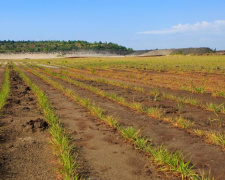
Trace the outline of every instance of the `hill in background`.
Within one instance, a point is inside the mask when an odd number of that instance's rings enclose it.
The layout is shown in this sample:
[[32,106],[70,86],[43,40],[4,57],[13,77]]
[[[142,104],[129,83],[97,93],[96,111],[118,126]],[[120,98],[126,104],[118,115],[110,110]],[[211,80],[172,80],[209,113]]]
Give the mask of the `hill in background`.
[[92,43],[85,41],[0,41],[0,53],[42,53],[40,52],[46,53],[53,52],[57,52],[61,51],[62,52],[66,51],[83,50],[94,50],[98,51],[101,50],[114,51],[131,52],[134,50],[133,49],[122,46],[115,43],[108,42],[102,43],[101,41]]

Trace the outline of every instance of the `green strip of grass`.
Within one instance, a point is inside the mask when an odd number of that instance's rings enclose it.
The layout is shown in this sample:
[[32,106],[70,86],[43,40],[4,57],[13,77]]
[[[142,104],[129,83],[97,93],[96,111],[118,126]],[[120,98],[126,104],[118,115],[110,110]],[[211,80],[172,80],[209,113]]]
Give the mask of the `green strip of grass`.
[[4,76],[4,80],[0,93],[0,111],[5,104],[5,102],[9,94],[10,90],[10,74],[9,69],[7,64],[6,69]]

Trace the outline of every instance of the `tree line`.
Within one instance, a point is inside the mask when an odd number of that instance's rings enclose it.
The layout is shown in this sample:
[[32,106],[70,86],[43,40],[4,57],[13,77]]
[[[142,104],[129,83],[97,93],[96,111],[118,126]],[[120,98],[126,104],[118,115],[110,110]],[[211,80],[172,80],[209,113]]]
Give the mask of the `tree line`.
[[52,52],[63,51],[84,50],[101,50],[122,51],[128,51],[130,52],[134,50],[131,48],[127,48],[118,44],[110,42],[109,43],[105,42],[104,43],[100,41],[91,43],[86,41],[58,41],[15,41],[7,40],[9,41],[3,40],[5,41],[0,41],[0,53],[15,53],[36,52]]

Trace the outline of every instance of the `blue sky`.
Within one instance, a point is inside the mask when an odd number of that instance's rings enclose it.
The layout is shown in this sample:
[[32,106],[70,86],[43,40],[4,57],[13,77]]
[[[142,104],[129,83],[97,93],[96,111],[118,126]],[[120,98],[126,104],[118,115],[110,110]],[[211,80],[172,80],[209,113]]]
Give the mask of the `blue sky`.
[[138,0],[45,0],[0,0],[0,40],[85,40],[91,42],[97,41],[108,42],[114,42],[135,49],[177,48],[194,47],[207,47],[219,49],[225,49],[225,0]]

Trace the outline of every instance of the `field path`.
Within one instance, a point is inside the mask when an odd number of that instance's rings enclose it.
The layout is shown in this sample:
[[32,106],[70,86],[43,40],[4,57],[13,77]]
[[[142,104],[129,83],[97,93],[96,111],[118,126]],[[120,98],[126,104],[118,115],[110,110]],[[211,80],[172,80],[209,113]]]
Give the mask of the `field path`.
[[66,88],[70,88],[74,90],[80,97],[88,98],[95,102],[95,104],[105,110],[107,114],[112,116],[117,117],[119,123],[125,126],[132,126],[137,129],[141,129],[142,134],[149,137],[153,137],[153,142],[157,144],[163,144],[171,150],[180,150],[186,155],[187,159],[192,158],[191,162],[194,164],[197,169],[207,172],[211,171],[212,175],[216,177],[225,177],[225,173],[224,169],[225,165],[225,154],[220,148],[213,145],[204,143],[202,139],[196,136],[190,134],[179,129],[175,128],[168,124],[149,117],[136,112],[127,108],[116,103],[101,97],[93,93],[78,87],[69,84],[61,80],[51,77],[51,79],[62,84]]
[[75,140],[74,144],[79,148],[78,155],[81,166],[80,172],[83,177],[94,179],[125,179],[129,180],[136,179],[170,179],[157,172],[155,168],[151,165],[149,160],[141,153],[133,149],[133,147],[125,143],[123,139],[112,129],[97,119],[91,116],[87,110],[77,105],[62,94],[45,83],[39,78],[30,73],[26,72],[29,78],[35,83],[47,94],[55,109],[55,113],[59,115],[61,119],[61,122],[66,129]]
[[34,180],[38,179],[49,180],[57,180],[55,157],[53,155],[49,140],[50,140],[49,134],[46,132],[47,126],[41,114],[37,109],[37,103],[34,96],[29,87],[25,85],[19,76],[15,72],[11,70],[10,77],[11,84],[11,92],[6,104],[4,108],[3,107],[2,117],[0,117],[1,130],[0,135],[0,155],[0,179],[8,180],[6,179],[14,180],[25,179]]

